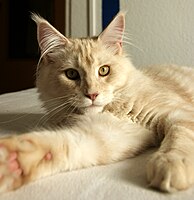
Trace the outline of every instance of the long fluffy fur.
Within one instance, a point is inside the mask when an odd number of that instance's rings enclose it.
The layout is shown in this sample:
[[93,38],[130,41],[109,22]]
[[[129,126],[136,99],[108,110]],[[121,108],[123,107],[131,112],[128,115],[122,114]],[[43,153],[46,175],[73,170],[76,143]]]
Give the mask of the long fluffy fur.
[[[135,69],[130,60],[123,51],[122,46],[124,27],[124,13],[119,13],[106,29],[96,38],[71,39],[63,36],[45,20],[37,15],[32,15],[38,26],[38,41],[42,53],[37,78],[37,85],[40,97],[47,111],[46,115],[40,120],[41,124],[46,118],[61,127],[53,130],[41,130],[19,136],[1,139],[0,154],[0,173],[4,179],[0,179],[0,185],[1,191],[12,190],[40,177],[64,171],[97,165],[110,163],[134,156],[151,146],[161,143],[159,149],[148,162],[147,169],[147,178],[151,186],[167,192],[186,189],[194,183],[194,133],[194,90],[192,86],[194,82],[194,70],[186,67],[168,66],[155,66],[140,70]],[[68,69],[78,70],[80,78],[76,80],[70,80],[65,73]],[[100,76],[99,69],[104,66],[110,67],[110,72],[105,76]],[[90,99],[88,94],[97,94],[94,100]],[[14,169],[9,169],[13,164],[17,163]]]

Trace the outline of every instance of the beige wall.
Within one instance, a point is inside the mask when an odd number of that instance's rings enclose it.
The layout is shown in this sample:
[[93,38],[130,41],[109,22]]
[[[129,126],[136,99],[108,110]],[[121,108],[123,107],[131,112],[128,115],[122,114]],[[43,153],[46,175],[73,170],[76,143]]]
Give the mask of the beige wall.
[[96,35],[101,32],[102,23],[101,22],[101,8],[102,0],[66,0],[66,36],[74,37],[81,37],[92,36]]
[[[138,66],[154,64],[173,63],[183,65],[194,66],[194,0],[120,0],[121,10],[127,10],[126,22],[127,36],[130,38],[133,45],[127,45],[126,47],[135,65]],[[101,0],[65,0],[70,2],[71,15],[69,17],[71,18],[69,27],[72,37],[77,37],[98,34],[101,30]]]
[[182,65],[194,66],[194,0],[121,0],[121,9],[128,10],[127,17],[127,31],[132,43],[139,48],[131,46],[127,46],[133,60],[134,64],[138,65],[145,65],[163,63],[176,63]]

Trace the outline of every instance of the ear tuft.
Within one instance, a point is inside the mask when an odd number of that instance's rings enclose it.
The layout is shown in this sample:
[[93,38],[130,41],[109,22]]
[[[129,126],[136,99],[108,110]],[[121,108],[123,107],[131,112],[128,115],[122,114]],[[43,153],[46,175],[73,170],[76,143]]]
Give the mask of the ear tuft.
[[47,21],[39,15],[32,13],[31,18],[36,22],[37,26],[37,38],[39,46],[41,50],[41,57],[47,53],[52,49],[59,46],[63,45],[68,42],[68,39],[64,36],[58,31]]
[[111,46],[117,49],[115,50],[118,51],[121,49],[122,45],[123,38],[125,27],[125,13],[123,12],[119,12],[115,17],[110,23],[104,31],[100,34],[98,38],[106,45]]

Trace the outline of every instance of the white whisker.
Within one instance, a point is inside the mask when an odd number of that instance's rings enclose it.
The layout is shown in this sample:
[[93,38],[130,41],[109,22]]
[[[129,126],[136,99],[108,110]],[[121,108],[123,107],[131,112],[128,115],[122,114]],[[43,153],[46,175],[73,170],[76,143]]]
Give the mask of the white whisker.
[[[7,100],[7,97],[5,102],[0,102],[0,105],[11,103],[16,102],[19,100],[21,100],[21,96],[19,95],[15,97],[14,96],[14,101],[13,99],[9,100]],[[30,94],[29,97],[36,97],[37,96],[38,98],[38,95],[36,94]],[[3,96],[2,95],[2,97],[3,97]]]
[[4,124],[17,121],[18,120],[27,116],[31,114],[34,114],[32,113],[27,113],[23,114],[15,114],[17,115],[13,118],[15,119],[12,119],[4,121],[0,121],[0,124]]
[[53,109],[49,108],[52,110],[50,110],[43,116],[41,118],[37,124],[36,127],[38,127],[40,125],[44,124],[59,113],[63,110],[65,111],[64,115],[65,114],[69,111],[68,110],[70,106],[71,108],[72,102],[74,99],[75,98],[71,97],[68,99],[69,100],[61,103],[62,102],[54,102],[56,103],[49,106],[53,107]]

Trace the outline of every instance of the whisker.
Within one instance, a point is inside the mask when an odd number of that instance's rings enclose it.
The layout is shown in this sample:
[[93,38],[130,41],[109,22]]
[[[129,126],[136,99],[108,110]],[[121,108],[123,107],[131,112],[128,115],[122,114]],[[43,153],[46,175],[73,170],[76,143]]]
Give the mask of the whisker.
[[145,53],[145,51],[137,46],[135,45],[133,45],[135,44],[128,41],[123,40],[123,44],[127,44],[133,47],[134,47],[143,53]]
[[69,100],[70,98],[74,97],[74,95],[70,96],[72,95],[64,95],[62,96],[61,96],[49,99],[50,100],[44,100],[45,103],[46,101],[46,103],[51,101],[62,100],[67,98],[67,96]]
[[42,116],[36,126],[37,127],[42,124],[44,124],[51,119],[51,118],[64,109],[67,108],[67,107],[70,103],[72,101],[71,97],[69,100],[63,103],[56,107],[55,107],[48,112],[43,116]]
[[130,32],[129,30],[125,30],[123,37],[123,43],[126,44],[130,45],[130,46],[134,47],[144,53],[145,53],[145,51],[136,45],[134,44],[135,43],[130,41],[134,41],[134,37]]
[[72,108],[72,110],[68,113],[67,117],[70,117],[73,112],[74,112],[78,105],[79,104],[75,101],[74,101],[71,106]]
[[[27,113],[25,114],[17,114],[14,119],[12,119],[4,121],[0,121],[0,124],[4,124],[16,121],[25,117],[31,114],[34,114],[32,113]],[[17,116],[18,116],[18,117],[17,118]]]
[[[5,102],[4,100],[3,103],[1,100],[0,105],[7,104],[11,103],[16,102],[19,100],[21,100],[21,96],[17,96],[13,98],[15,99],[13,100],[14,99],[10,100],[7,100],[7,97]],[[27,97],[36,97],[37,96],[38,98],[38,95],[36,94],[29,94],[31,95]],[[3,95],[2,98],[3,100]]]
[[66,106],[59,108],[53,112],[46,116],[46,117],[42,122],[43,127],[48,121],[59,113],[66,109],[67,106]]

